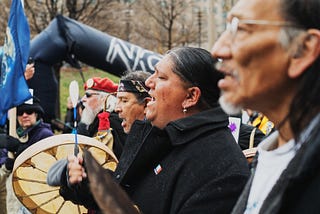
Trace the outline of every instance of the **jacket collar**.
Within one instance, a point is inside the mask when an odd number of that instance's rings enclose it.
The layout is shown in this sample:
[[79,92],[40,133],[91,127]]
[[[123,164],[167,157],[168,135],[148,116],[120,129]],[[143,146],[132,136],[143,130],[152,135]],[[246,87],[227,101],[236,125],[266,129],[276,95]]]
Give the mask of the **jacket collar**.
[[202,134],[216,129],[227,128],[228,122],[228,116],[223,112],[221,108],[214,108],[185,118],[174,121],[168,124],[166,128],[162,130],[156,127],[152,127],[150,123],[145,121],[135,121],[130,132],[118,165],[115,172],[115,175],[119,182],[123,184],[124,186],[131,182],[132,176],[135,176],[135,180],[138,180],[138,176],[142,175],[145,170],[156,166],[156,165],[167,153],[171,151],[172,146],[185,144],[200,136]]
[[206,132],[227,127],[229,122],[228,117],[219,106],[216,108],[210,109],[193,115],[188,117],[177,120],[169,123],[164,129],[167,133],[170,139],[172,145],[180,145],[185,144],[193,140]]

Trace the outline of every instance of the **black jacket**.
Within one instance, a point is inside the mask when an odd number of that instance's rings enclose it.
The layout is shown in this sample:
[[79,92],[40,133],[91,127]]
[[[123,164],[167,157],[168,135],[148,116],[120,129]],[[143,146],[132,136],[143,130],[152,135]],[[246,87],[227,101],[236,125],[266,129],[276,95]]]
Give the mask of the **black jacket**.
[[[126,140],[127,135],[126,132],[125,134],[121,125],[121,119],[119,118],[117,113],[113,112],[111,112],[109,117],[110,125],[111,129],[112,127],[112,133],[114,141],[113,149],[112,149],[115,154],[117,158],[119,158],[122,152],[124,144]],[[99,120],[97,116],[94,121],[89,126],[85,124],[80,122],[77,129],[78,133],[79,134],[87,136],[92,137],[97,133],[99,124]]]
[[[279,179],[267,197],[262,206],[260,212],[264,214],[287,213],[309,213],[307,214],[319,213],[320,209],[320,203],[316,203],[320,195],[320,154],[319,156],[320,148],[320,139],[319,124],[317,129],[316,127],[313,132],[297,152],[294,158],[289,163],[285,171],[284,170]],[[233,211],[236,214],[244,212],[248,198],[253,177],[253,174],[247,184]],[[253,173],[257,165],[257,154],[252,163],[253,169]]]
[[[247,124],[241,124],[240,127],[239,135],[239,139],[238,143],[241,149],[244,150],[249,148],[250,137],[251,133],[255,127],[252,126]],[[266,137],[264,133],[260,130],[257,127],[254,134],[254,142],[253,146],[256,147],[257,147],[260,142]]]
[[[133,124],[118,165],[113,175],[114,179],[120,184],[143,214],[153,214],[202,213],[215,213],[219,214],[230,213],[240,194],[249,176],[249,169],[245,158],[240,148],[235,141],[228,126],[228,117],[219,107],[198,114],[169,123],[163,130],[153,127],[147,121],[137,121]],[[75,188],[72,193],[65,185],[61,189],[61,195],[74,202],[83,204],[90,208],[97,208],[86,186],[82,186],[82,190]]]
[[127,142],[114,176],[143,213],[160,213],[164,214],[191,213],[230,213],[247,180],[249,173],[247,162],[235,141],[228,127],[228,117],[219,107],[185,118],[169,123],[163,131],[142,121],[137,121],[132,128]]

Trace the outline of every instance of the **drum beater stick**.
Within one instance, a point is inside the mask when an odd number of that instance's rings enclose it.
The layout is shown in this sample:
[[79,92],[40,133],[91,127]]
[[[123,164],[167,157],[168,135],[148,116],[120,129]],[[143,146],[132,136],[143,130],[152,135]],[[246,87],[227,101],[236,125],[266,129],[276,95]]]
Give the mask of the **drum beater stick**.
[[79,89],[78,82],[74,80],[70,82],[69,89],[69,95],[73,106],[74,120],[74,127],[72,132],[73,132],[75,136],[75,141],[74,154],[76,157],[79,152],[78,142],[77,135],[77,119],[76,121],[77,113],[77,106],[79,95]]

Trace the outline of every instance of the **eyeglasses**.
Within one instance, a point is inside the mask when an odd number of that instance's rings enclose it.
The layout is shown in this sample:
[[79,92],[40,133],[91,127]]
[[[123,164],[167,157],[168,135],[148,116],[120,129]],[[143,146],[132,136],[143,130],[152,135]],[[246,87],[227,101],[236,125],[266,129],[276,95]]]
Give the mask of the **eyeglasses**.
[[239,24],[256,25],[274,26],[287,27],[296,27],[296,26],[289,22],[281,21],[277,21],[259,20],[240,20],[239,18],[235,17],[233,17],[231,21],[226,23],[226,31],[230,32],[232,37],[232,39],[233,41],[237,33]]
[[33,110],[25,110],[21,111],[17,111],[17,115],[20,116],[21,116],[25,113],[29,115],[33,114],[35,111]]
[[99,95],[99,93],[95,93],[85,92],[85,96],[88,98],[89,98],[94,95]]

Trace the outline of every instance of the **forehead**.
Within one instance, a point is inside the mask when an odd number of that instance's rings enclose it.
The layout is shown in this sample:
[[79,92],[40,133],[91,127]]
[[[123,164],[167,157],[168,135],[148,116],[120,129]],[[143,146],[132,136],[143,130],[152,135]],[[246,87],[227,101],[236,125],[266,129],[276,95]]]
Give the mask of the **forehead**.
[[171,67],[172,63],[171,56],[169,55],[165,55],[155,66],[156,71],[160,72],[165,71],[171,71]]
[[132,100],[130,99],[135,99],[136,101],[136,97],[134,93],[128,92],[117,92],[117,98],[120,99],[128,99]]
[[250,19],[257,20],[255,19],[268,20],[280,20],[282,19],[280,15],[280,0],[239,0],[234,7],[230,11],[228,16],[229,18],[235,16],[241,19]]

